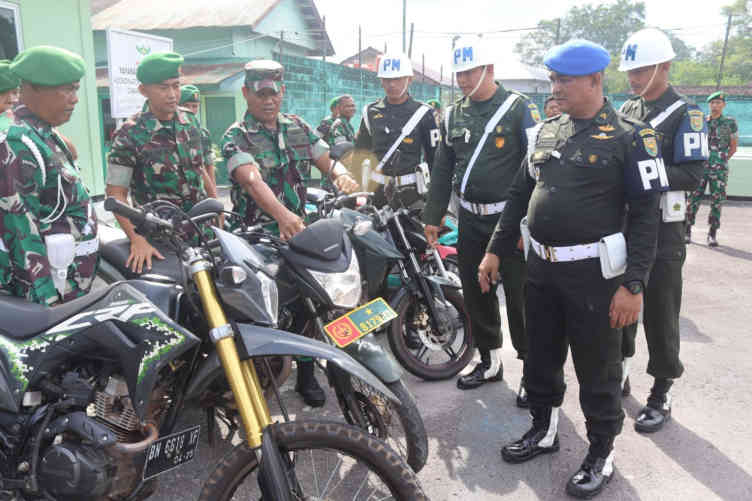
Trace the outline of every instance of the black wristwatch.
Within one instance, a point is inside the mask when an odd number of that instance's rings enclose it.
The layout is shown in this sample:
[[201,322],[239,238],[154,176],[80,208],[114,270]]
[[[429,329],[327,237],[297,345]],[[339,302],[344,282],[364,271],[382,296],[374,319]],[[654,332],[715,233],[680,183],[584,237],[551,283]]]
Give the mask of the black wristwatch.
[[644,288],[642,280],[632,280],[623,284],[624,286],[631,294],[636,295],[642,293]]

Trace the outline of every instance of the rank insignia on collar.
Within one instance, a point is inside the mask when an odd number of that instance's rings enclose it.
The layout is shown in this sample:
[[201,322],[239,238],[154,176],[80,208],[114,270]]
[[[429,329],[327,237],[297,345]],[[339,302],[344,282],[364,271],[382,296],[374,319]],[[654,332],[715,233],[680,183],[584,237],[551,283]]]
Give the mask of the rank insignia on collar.
[[590,164],[594,164],[597,162],[598,158],[599,157],[595,154],[591,154],[588,158]]
[[603,125],[598,127],[599,130],[605,132],[611,132],[615,130],[615,128],[611,125]]
[[658,152],[657,142],[655,136],[643,137],[643,143],[646,151],[650,156],[655,157],[657,156]]
[[406,144],[412,144],[414,142],[413,138],[409,137],[405,137],[403,141]]
[[690,110],[688,111],[690,118],[690,125],[693,131],[697,132],[701,131],[703,127],[704,117],[704,113],[699,110]]
[[504,146],[505,142],[505,138],[503,137],[497,137],[495,140],[495,145],[497,149],[502,149]]

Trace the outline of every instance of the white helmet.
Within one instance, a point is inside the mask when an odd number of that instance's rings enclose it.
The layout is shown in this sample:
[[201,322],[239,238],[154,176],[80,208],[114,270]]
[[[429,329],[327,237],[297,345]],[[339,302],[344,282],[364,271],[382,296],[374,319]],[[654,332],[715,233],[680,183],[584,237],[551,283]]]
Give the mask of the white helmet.
[[490,53],[486,45],[480,37],[465,37],[459,39],[455,45],[451,56],[452,68],[453,72],[460,72],[469,70],[478,67],[493,64]]
[[655,28],[646,28],[635,33],[627,39],[622,49],[620,63],[618,71],[627,71],[638,68],[656,65],[665,62],[673,60],[676,56],[671,44],[671,41],[665,33]]
[[405,53],[397,53],[395,54],[385,54],[380,57],[378,64],[378,71],[377,76],[380,78],[396,78],[408,76],[413,76],[413,71],[411,62]]

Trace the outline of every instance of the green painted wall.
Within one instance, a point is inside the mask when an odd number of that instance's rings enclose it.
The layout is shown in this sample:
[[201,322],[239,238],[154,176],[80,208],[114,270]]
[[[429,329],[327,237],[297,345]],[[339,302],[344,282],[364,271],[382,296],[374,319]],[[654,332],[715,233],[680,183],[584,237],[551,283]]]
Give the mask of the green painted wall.
[[90,19],[90,0],[9,0],[20,6],[23,42],[25,48],[41,45],[53,45],[68,49],[81,55],[87,63],[87,73],[81,81],[81,87],[78,95],[79,101],[70,122],[60,127],[61,132],[72,140],[78,150],[80,167],[85,181],[92,194],[101,194],[105,191],[102,173],[101,147],[98,105],[95,78],[95,58]]

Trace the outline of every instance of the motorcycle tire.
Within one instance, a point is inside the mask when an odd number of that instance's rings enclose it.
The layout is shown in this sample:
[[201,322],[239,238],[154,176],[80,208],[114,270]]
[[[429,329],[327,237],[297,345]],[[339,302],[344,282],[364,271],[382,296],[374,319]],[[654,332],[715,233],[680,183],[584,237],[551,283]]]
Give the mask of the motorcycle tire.
[[[325,499],[333,501],[342,500],[373,499],[371,485],[355,490],[342,481],[359,466],[369,475],[364,477],[364,481],[368,481],[370,474],[374,475],[373,480],[381,485],[380,489],[391,497],[380,496],[379,499],[395,499],[399,501],[429,501],[422,490],[416,476],[399,456],[384,443],[358,428],[339,423],[316,421],[291,421],[293,422],[271,424],[272,433],[282,454],[295,453],[294,468],[294,478],[301,488],[306,499]],[[228,501],[234,499],[260,499],[257,477],[259,463],[256,452],[244,442],[236,446],[223,457],[205,482],[199,497],[199,501]],[[333,482],[325,482],[326,478],[333,478],[342,475],[342,471],[322,472],[317,472],[314,465],[314,473],[324,474],[318,481],[308,482],[309,476],[305,474],[309,460],[313,465],[315,453],[339,453],[348,467],[343,467],[337,461],[335,468],[344,469],[345,478]],[[325,491],[332,486],[334,492],[321,492],[322,486]],[[352,460],[358,461],[355,467],[349,467]]]
[[[460,290],[445,287],[444,294],[447,300],[457,311],[463,327],[462,341],[456,353],[451,346],[438,346],[447,344],[439,341],[430,345],[424,344],[416,349],[410,349],[407,345],[407,334],[406,329],[415,327],[417,320],[415,315],[426,309],[425,305],[421,306],[418,296],[406,293],[400,300],[395,309],[398,316],[391,323],[387,332],[390,346],[392,352],[402,366],[414,375],[428,381],[443,380],[456,376],[472,359],[474,352],[474,345],[469,318],[464,307],[464,300]],[[430,354],[424,363],[423,358],[428,354],[429,350],[438,352],[439,348],[450,359],[445,362],[436,364],[430,364]],[[423,318],[421,322],[427,325],[427,330],[433,330],[427,319]]]

